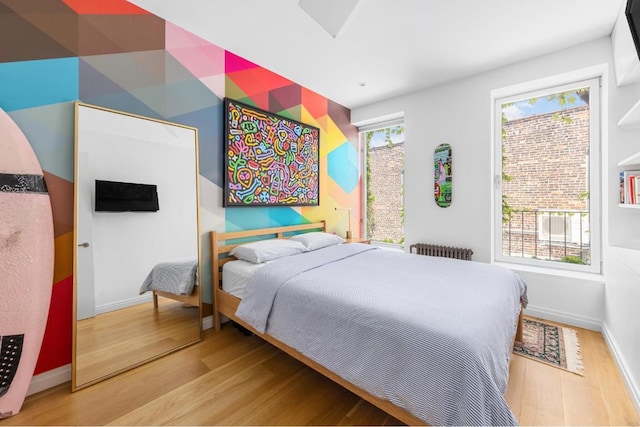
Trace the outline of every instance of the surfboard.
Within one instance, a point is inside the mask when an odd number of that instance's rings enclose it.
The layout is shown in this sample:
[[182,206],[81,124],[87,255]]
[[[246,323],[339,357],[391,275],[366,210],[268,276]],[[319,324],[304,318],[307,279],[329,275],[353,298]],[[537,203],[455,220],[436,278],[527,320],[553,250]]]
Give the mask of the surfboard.
[[452,149],[450,144],[444,143],[437,146],[434,152],[434,198],[437,205],[444,208],[450,206],[452,201]]
[[25,135],[7,113],[0,109],[0,419],[17,414],[22,406],[38,359],[46,325],[52,289],[54,258],[54,237],[51,205],[42,169]]

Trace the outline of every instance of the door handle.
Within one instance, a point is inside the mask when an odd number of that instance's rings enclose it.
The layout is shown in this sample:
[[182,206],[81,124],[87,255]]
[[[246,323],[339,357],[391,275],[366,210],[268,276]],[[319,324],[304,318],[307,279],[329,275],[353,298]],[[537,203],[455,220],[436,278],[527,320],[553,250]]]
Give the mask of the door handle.
[[86,248],[90,246],[88,242],[85,242],[77,245],[80,247],[82,247]]

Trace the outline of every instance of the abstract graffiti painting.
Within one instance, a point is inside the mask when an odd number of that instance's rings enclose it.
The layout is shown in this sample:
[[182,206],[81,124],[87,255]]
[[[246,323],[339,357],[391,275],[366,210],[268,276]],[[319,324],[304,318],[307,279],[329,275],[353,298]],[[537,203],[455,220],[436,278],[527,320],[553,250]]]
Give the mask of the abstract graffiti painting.
[[225,179],[224,206],[315,206],[319,204],[319,129],[315,127],[226,98],[225,103]]

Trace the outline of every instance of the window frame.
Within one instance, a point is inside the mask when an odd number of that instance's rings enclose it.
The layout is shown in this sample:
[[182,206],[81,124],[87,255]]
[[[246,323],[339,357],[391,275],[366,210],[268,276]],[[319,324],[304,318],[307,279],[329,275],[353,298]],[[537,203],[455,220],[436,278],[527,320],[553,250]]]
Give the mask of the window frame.
[[[561,271],[572,271],[596,274],[602,274],[602,202],[603,190],[601,176],[602,147],[604,143],[602,129],[604,125],[602,98],[604,76],[602,71],[587,70],[513,86],[492,91],[491,95],[492,115],[492,171],[493,183],[491,191],[492,197],[492,262],[521,265]],[[503,104],[571,90],[588,86],[590,90],[589,158],[588,162],[590,235],[590,265],[584,265],[502,255],[502,116],[501,112]]]
[[[362,221],[360,225],[361,235],[368,239],[370,238],[367,233],[367,223],[368,219],[367,212],[367,184],[365,179],[367,171],[366,159],[367,151],[365,136],[367,132],[400,126],[405,126],[404,115],[391,119],[372,123],[358,127],[358,135],[360,147],[360,153],[362,176],[361,192],[362,214]],[[372,240],[372,244],[385,248],[394,249],[404,249],[405,244],[391,243],[380,241]],[[404,185],[404,172],[401,179]],[[404,195],[403,197],[403,207],[405,206]],[[405,146],[406,148],[406,139]]]

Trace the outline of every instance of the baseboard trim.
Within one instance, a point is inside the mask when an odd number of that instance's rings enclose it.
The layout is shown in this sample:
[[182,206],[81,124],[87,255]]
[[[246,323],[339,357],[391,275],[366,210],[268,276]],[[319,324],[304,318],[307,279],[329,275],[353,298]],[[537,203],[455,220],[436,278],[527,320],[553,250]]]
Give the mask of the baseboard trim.
[[525,310],[525,314],[543,319],[583,328],[599,332],[602,332],[602,321],[597,319],[587,317],[537,306],[529,304]]
[[32,377],[27,393],[28,396],[64,383],[70,381],[71,381],[71,364],[68,364],[39,374]]
[[145,303],[152,301],[153,297],[152,293],[146,293],[146,294],[120,301],[101,305],[96,307],[96,315],[102,314],[113,311]]
[[627,365],[618,349],[617,343],[610,333],[605,323],[603,321],[602,328],[602,333],[606,343],[611,352],[618,367],[621,373],[626,386],[638,414],[640,414],[640,387],[635,382],[629,372],[628,366]]
[[214,324],[214,320],[213,315],[209,315],[211,316],[207,316],[202,319],[202,327],[203,331],[209,329],[213,328]]

